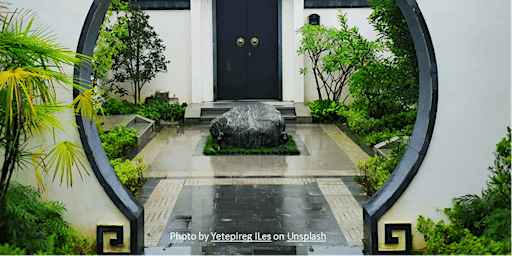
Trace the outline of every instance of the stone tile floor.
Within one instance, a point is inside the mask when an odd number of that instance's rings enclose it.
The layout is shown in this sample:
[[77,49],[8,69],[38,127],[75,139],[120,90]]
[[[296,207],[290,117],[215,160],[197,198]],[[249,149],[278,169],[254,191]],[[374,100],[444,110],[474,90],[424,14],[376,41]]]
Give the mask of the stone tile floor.
[[[198,255],[237,254],[249,255],[272,254],[302,255],[335,254],[362,254],[362,205],[368,198],[353,178],[356,173],[355,162],[369,158],[362,150],[334,125],[307,124],[303,125],[287,125],[287,132],[299,138],[305,154],[294,156],[204,156],[200,153],[204,144],[204,136],[208,134],[208,126],[192,126],[178,128],[166,127],[139,153],[150,165],[145,175],[150,178],[137,198],[145,207],[145,254],[194,254]],[[294,234],[305,234],[311,237],[293,237]],[[222,233],[230,236],[211,238]]]

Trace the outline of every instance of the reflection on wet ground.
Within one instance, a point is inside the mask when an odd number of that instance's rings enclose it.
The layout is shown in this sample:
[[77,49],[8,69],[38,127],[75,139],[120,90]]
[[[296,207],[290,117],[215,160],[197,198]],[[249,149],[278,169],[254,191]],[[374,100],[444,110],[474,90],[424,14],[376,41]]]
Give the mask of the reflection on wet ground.
[[299,136],[310,155],[288,156],[204,156],[197,153],[202,137],[208,133],[207,125],[187,127],[178,132],[165,128],[139,154],[152,164],[146,176],[151,177],[137,197],[145,206],[145,254],[205,254],[209,255],[226,254],[258,255],[279,254],[289,255],[362,254],[362,205],[368,198],[354,181],[354,156],[365,156],[354,148],[347,155],[340,149],[337,131],[326,129],[319,125],[294,125],[286,128],[288,132]]

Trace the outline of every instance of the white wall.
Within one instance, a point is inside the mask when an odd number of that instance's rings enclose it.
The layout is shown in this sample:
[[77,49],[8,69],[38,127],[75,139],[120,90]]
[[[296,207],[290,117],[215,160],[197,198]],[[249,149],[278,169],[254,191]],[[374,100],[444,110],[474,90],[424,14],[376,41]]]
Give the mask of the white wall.
[[[42,198],[64,203],[67,210],[64,214],[64,218],[79,232],[96,240],[96,224],[101,223],[118,223],[123,224],[126,230],[130,230],[130,223],[112,202],[95,176],[87,162],[86,164],[87,170],[92,175],[84,177],[82,182],[75,168],[73,174],[74,179],[73,187],[67,188],[65,183],[61,186],[58,181],[52,183],[50,175],[45,180],[47,188]],[[43,24],[49,25],[56,35],[55,41],[76,52],[79,36],[86,17],[93,0],[49,0],[42,4],[37,0],[17,0],[7,7],[11,10],[18,8],[31,8],[37,15],[38,20]],[[57,142],[67,140],[74,142],[81,145],[79,135],[76,128],[68,126],[67,133],[56,131]],[[31,167],[17,173],[15,180],[25,185],[32,185],[36,187],[34,171]],[[71,103],[72,99],[72,92],[60,89],[58,93],[57,99],[64,102]],[[65,121],[75,123],[74,115],[71,112],[61,115]],[[125,231],[124,244],[129,246],[130,233]],[[51,145],[54,141],[49,133],[45,137],[47,145]],[[38,146],[42,140],[32,140],[31,145]],[[65,73],[72,74],[72,67],[67,67]]]
[[156,78],[142,88],[142,99],[155,94],[155,92],[160,90],[169,91],[171,96],[175,95],[179,98],[180,102],[191,102],[191,75],[190,77],[191,67],[190,55],[191,49],[191,41],[190,10],[165,10],[163,11],[145,11],[150,17],[149,22],[154,28],[166,47],[165,53],[166,59],[171,61],[168,65],[168,72],[158,74]]
[[[322,9],[304,9],[304,24],[309,23],[308,16],[312,14],[318,14],[320,17],[320,23],[325,26],[332,27],[339,29],[341,28],[338,17],[340,12],[345,13],[347,18],[349,27],[355,26],[359,29],[359,33],[364,37],[372,41],[377,39],[377,33],[367,19],[372,12],[372,9],[368,8],[341,8],[343,9],[330,8]],[[304,55],[304,63],[310,73],[304,76],[304,100],[307,102],[317,100],[319,97],[317,92],[315,79],[311,69],[312,63],[308,56]],[[340,100],[343,101],[348,94],[348,85],[344,87]],[[351,97],[346,100],[347,105],[353,101]],[[325,94],[323,94],[324,98]]]
[[[182,102],[191,102],[198,103],[206,101],[213,101],[213,64],[212,1],[191,0],[191,10],[153,11],[146,11],[150,16],[150,23],[163,40],[166,47],[166,58],[171,60],[168,73],[161,73],[142,89],[142,99],[153,94],[158,90],[170,91],[170,95],[176,94]],[[328,26],[339,27],[338,17],[339,9],[303,9],[303,1],[293,0],[295,1],[282,0],[282,52],[283,100],[300,102],[317,100],[318,96],[313,75],[301,76],[298,70],[305,65],[310,68],[311,63],[306,56],[298,56],[297,51],[300,46],[301,35],[295,33],[300,27],[308,22],[308,16],[313,13],[321,15],[321,23]],[[361,34],[370,40],[376,39],[376,33],[368,22],[367,17],[372,13],[370,8],[348,8],[342,10],[347,16],[350,26],[358,26]],[[348,92],[348,88],[342,96],[342,100]],[[125,88],[129,88],[129,83],[124,83]],[[132,97],[126,97],[127,100],[132,101]]]
[[[437,62],[439,86],[439,101],[436,121],[431,143],[425,158],[417,174],[405,192],[389,211],[379,219],[379,240],[384,239],[383,226],[385,221],[410,221],[414,230],[420,214],[438,221],[445,216],[435,210],[451,206],[451,198],[469,194],[480,194],[490,173],[486,168],[493,165],[495,146],[506,134],[506,127],[511,125],[511,26],[510,19],[511,3],[507,0],[486,1],[468,0],[445,1],[441,0],[417,0],[430,32]],[[414,231],[413,249],[421,249],[424,245],[422,236]]]
[[[166,47],[165,53],[166,60],[172,61],[167,65],[168,71],[165,73],[160,73],[142,88],[141,95],[141,101],[150,96],[155,94],[156,91],[169,91],[170,96],[176,95],[179,99],[180,103],[185,102],[191,102],[192,98],[191,55],[191,14],[190,10],[157,10],[153,11],[144,11],[150,16],[149,23],[154,29]],[[128,82],[117,84],[131,92],[133,91],[131,84]],[[133,96],[120,97],[117,95],[112,94],[113,97],[127,100],[133,103]]]

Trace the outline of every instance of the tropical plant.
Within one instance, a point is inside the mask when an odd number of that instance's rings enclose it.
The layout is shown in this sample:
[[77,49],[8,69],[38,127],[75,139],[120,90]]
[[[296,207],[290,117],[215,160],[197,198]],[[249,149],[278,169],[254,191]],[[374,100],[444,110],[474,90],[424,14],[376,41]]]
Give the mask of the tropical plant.
[[[80,85],[73,83],[73,77],[64,73],[64,67],[68,66],[81,65],[86,57],[68,50],[53,41],[53,35],[47,32],[47,28],[38,24],[30,11],[17,11],[11,12],[3,12],[0,22],[0,146],[4,152],[0,181],[0,230],[5,230],[3,218],[6,196],[13,173],[18,168],[23,169],[29,164],[33,165],[38,184],[41,189],[42,173],[47,174],[54,169],[53,180],[60,171],[60,181],[66,180],[68,185],[72,185],[73,179],[72,167],[76,165],[81,178],[83,172],[88,172],[84,165],[87,161],[79,145],[69,140],[58,142],[56,135],[56,130],[65,131],[65,122],[56,114],[71,110],[72,106],[76,106],[76,113],[87,117],[91,122],[95,116],[93,97],[93,90],[86,90]],[[61,87],[69,89],[73,88],[86,91],[75,99],[71,105],[67,105],[57,100],[56,89]],[[28,148],[29,139],[42,138],[45,132],[52,133],[55,144],[51,147],[47,147],[44,140],[37,149]]]
[[429,218],[425,219],[421,214],[418,219],[417,230],[424,236],[427,246],[427,253],[432,254],[511,254],[511,176],[510,172],[511,166],[510,158],[511,152],[511,131],[509,126],[507,136],[500,141],[497,145],[495,156],[494,166],[490,167],[491,175],[486,189],[482,191],[482,195],[471,194],[453,199],[453,208],[445,208],[444,212],[452,223],[445,225],[443,219],[436,223]]
[[[338,29],[326,27],[323,25],[314,25],[306,24],[296,32],[302,34],[301,45],[298,51],[299,55],[304,54],[308,56],[312,63],[312,69],[315,79],[318,96],[321,102],[324,98],[323,95],[325,95],[327,100],[339,102],[343,88],[348,82],[350,77],[354,72],[353,66],[349,64],[345,58],[346,44],[345,37]],[[305,67],[300,69],[301,74],[307,74],[309,70]],[[346,21],[342,26],[347,27]]]
[[0,233],[0,245],[4,243],[4,248],[0,248],[0,253],[3,250],[23,254],[24,251],[29,254],[93,254],[94,243],[91,243],[88,238],[85,238],[69,227],[69,225],[63,218],[62,214],[66,210],[63,204],[58,202],[47,202],[41,201],[38,191],[33,188],[23,186],[17,183],[13,183],[10,187],[7,197],[7,205],[5,213],[5,218],[6,224]]
[[128,5],[126,9],[121,13],[118,12],[118,18],[113,27],[125,27],[128,33],[120,33],[116,34],[116,40],[122,41],[124,45],[119,50],[118,54],[112,56],[112,65],[113,77],[110,81],[112,82],[121,83],[129,81],[132,86],[131,92],[123,88],[118,90],[122,95],[127,94],[133,95],[135,104],[141,101],[140,94],[143,87],[160,72],[167,72],[167,64],[171,62],[165,59],[164,52],[166,48],[162,41],[149,23],[149,15],[145,14],[137,5]]

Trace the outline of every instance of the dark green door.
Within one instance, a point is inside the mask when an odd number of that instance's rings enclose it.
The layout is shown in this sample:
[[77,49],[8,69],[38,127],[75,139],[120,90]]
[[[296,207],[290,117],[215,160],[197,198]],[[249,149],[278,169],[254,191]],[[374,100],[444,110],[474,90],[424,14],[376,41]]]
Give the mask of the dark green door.
[[278,78],[278,40],[277,29],[278,23],[277,16],[277,0],[217,0],[216,10],[217,34],[217,100],[269,99],[279,99]]

